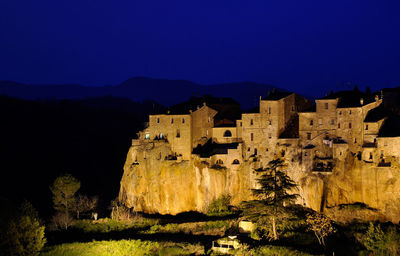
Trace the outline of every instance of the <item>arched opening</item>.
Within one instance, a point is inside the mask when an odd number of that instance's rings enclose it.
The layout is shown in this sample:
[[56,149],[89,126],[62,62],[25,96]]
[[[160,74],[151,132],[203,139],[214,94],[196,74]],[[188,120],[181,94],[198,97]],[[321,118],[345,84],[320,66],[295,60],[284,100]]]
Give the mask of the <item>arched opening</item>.
[[163,134],[161,132],[159,135],[159,139],[163,139]]
[[219,158],[216,162],[217,165],[222,165],[223,163],[224,162],[220,159]]
[[230,130],[227,130],[225,131],[223,136],[226,137],[232,137],[232,134]]
[[236,160],[233,160],[232,164],[240,164],[239,160],[238,159],[234,159]]

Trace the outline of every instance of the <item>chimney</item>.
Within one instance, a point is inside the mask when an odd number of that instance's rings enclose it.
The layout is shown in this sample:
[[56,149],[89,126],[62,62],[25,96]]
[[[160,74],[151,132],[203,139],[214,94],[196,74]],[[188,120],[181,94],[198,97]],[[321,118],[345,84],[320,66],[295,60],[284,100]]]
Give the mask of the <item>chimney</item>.
[[360,102],[361,106],[364,105],[364,99],[362,98],[360,98]]

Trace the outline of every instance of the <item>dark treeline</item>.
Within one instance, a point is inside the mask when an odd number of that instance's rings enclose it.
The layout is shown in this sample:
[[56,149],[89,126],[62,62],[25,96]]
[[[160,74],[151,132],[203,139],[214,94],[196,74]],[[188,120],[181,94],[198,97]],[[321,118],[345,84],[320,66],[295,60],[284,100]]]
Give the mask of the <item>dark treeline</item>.
[[103,210],[118,194],[120,181],[123,171],[123,166],[131,141],[135,136],[137,131],[143,129],[143,124],[147,119],[149,114],[164,111],[163,107],[153,102],[136,103],[131,100],[111,97],[91,98],[76,100],[38,100],[34,101],[11,98],[6,96],[0,96],[0,114],[1,118],[0,139],[0,167],[1,175],[0,194],[1,200],[6,200],[12,204],[19,204],[22,199],[26,199],[34,205],[45,218],[52,214],[52,207],[51,194],[49,187],[56,177],[69,172],[82,182],[80,193],[91,195],[99,195]]

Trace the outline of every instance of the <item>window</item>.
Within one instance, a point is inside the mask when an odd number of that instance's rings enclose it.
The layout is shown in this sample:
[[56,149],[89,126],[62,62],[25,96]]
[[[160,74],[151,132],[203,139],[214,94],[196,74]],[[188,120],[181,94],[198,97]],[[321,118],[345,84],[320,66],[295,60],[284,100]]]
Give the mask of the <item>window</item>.
[[223,163],[224,162],[220,159],[219,158],[216,162],[217,165],[222,165]]
[[183,117],[182,119],[182,123],[185,123],[185,119]]
[[253,125],[253,119],[250,120],[250,125]]
[[271,133],[269,133],[269,139],[273,138],[272,137]]
[[335,123],[334,119],[331,119],[331,125],[334,125]]
[[293,105],[291,108],[292,113],[293,112],[295,111],[295,107]]
[[357,139],[355,137],[354,139],[354,143],[357,143]]
[[179,138],[180,138],[180,131],[181,130],[177,129],[176,137]]
[[381,150],[381,154],[380,157],[381,159],[384,158],[384,152],[385,151]]
[[349,112],[350,116],[352,113],[352,111],[350,109]]
[[255,148],[254,151],[254,155],[257,155],[258,151],[257,153],[257,148]]
[[208,117],[208,122],[210,122],[210,117]]
[[226,130],[224,133],[223,137],[232,137],[232,134],[230,130]]
[[242,122],[240,122],[240,127],[242,127]]
[[328,109],[328,103],[325,103],[325,109]]
[[353,128],[352,127],[352,123],[349,123],[349,129]]
[[343,112],[339,111],[339,115],[342,115],[342,113]]
[[338,128],[340,128],[340,123],[338,123]]
[[368,126],[367,124],[365,130],[368,130]]
[[250,152],[250,147],[248,147],[247,151]]
[[209,134],[208,130],[206,130],[206,136],[210,135]]
[[269,121],[269,125],[272,125],[272,121],[270,119]]
[[371,161],[373,158],[373,156],[371,152],[370,151],[369,158]]
[[249,134],[251,135],[250,138],[251,136],[251,141],[255,140],[254,139],[254,134],[253,133]]
[[160,123],[160,118],[157,118],[157,123]]
[[238,159],[234,159],[236,160],[233,160],[232,164],[239,164],[240,163]]
[[310,126],[313,126],[313,120],[310,120]]
[[148,133],[145,134],[145,139],[150,139],[150,134]]
[[271,114],[271,107],[269,107],[268,110],[268,114]]
[[159,135],[159,139],[162,139],[163,138],[163,134],[161,132]]
[[307,133],[307,140],[311,140],[311,133]]
[[172,117],[171,119],[171,124],[175,123],[174,122],[174,119]]

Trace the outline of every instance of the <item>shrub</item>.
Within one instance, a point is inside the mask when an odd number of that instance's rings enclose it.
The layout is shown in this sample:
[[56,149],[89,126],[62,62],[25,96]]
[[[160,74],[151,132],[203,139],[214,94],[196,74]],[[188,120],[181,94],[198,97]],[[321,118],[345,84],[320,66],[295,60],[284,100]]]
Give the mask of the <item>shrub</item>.
[[53,230],[63,229],[66,230],[72,225],[74,221],[72,217],[66,212],[57,212],[52,218],[51,220],[50,229]]
[[10,255],[27,256],[34,255],[32,256],[38,255],[46,242],[46,240],[44,237],[44,233],[45,227],[41,225],[38,220],[29,216],[21,216],[16,219],[11,221],[7,232],[9,247]]
[[232,197],[228,194],[224,194],[219,197],[211,202],[208,207],[207,214],[212,215],[220,214],[222,213],[229,212],[229,206],[231,198]]
[[371,252],[375,255],[400,255],[400,235],[398,231],[397,231],[395,227],[389,227],[386,233],[382,230],[379,224],[375,226],[372,222],[370,224],[367,231],[361,238],[361,242],[367,250]]

